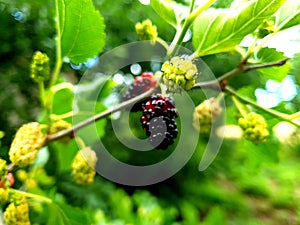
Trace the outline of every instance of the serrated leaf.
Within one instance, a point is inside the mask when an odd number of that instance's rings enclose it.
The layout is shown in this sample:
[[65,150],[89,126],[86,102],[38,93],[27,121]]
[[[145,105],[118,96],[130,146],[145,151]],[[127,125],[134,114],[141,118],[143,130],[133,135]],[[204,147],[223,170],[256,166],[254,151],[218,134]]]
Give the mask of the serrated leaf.
[[92,0],[79,0],[75,1],[69,0],[56,0],[57,7],[58,21],[58,26],[61,42],[61,57],[68,57],[72,63],[77,64],[84,62],[89,58],[91,58],[99,54],[102,50],[104,45],[105,39],[104,24],[104,20],[99,11],[95,9]]
[[164,0],[151,0],[150,2],[151,6],[159,16],[172,26],[176,28],[177,26],[185,16],[186,13],[184,12],[188,12],[188,7],[186,7],[175,2],[176,1]]
[[278,9],[286,0],[256,0],[243,4],[238,8],[232,7],[228,9],[211,9],[204,12],[198,16],[194,24],[193,29],[194,33],[193,44],[199,56],[219,53],[233,50],[235,46],[239,44],[245,36],[255,31],[256,28],[260,25],[263,20],[268,18],[275,13]]
[[275,25],[276,29],[281,30],[283,30],[291,27],[300,24],[300,1],[291,0],[287,0],[280,8],[276,13],[275,16]]
[[[258,72],[267,79],[271,79],[276,81],[281,82],[283,78],[284,78],[288,75],[291,68],[291,64],[290,63],[286,63],[285,65],[280,66],[276,66],[267,68],[259,69]],[[269,63],[276,62],[282,60],[286,58],[282,52],[275,51],[277,50],[273,48],[262,48],[255,56],[255,60],[259,63]]]

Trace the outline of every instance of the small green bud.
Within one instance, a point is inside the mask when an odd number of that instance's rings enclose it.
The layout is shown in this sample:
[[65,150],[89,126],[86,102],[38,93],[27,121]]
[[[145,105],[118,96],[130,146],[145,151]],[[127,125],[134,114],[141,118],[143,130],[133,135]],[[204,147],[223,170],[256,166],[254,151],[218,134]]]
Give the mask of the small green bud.
[[138,36],[139,40],[149,40],[154,44],[158,36],[157,29],[157,27],[156,26],[152,24],[151,20],[148,19],[142,22],[143,23],[138,23],[135,25],[135,29]]
[[36,82],[42,82],[49,79],[50,72],[49,57],[44,53],[39,52],[41,51],[36,51],[34,55],[32,60],[30,68],[31,70],[31,78]]
[[267,125],[265,119],[260,115],[256,113],[252,112],[251,112],[244,118],[239,118],[238,122],[240,127],[241,127],[244,132],[243,135],[246,139],[251,141],[255,144],[258,144],[265,141],[267,136],[269,136],[269,133],[267,129]]
[[181,57],[176,56],[170,59],[172,60],[164,62],[161,69],[162,74],[161,79],[162,83],[166,85],[168,91],[175,92],[180,92],[182,89],[187,91],[191,89],[194,85],[195,83],[195,79],[196,79],[198,75],[198,71],[196,66],[192,61],[192,60],[185,56],[181,56]]
[[271,21],[264,20],[260,26],[258,28],[258,32],[257,30],[256,36],[261,39],[268,35],[272,33],[274,33],[275,29],[274,27],[274,23],[275,22]]

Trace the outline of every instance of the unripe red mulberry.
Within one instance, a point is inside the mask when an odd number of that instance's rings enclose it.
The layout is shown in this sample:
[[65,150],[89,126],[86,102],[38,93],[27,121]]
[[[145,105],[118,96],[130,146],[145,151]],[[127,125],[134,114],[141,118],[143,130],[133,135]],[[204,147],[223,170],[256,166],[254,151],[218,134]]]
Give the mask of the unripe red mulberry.
[[[129,89],[122,98],[124,102],[125,101],[126,101],[140,95],[145,92],[152,88],[156,86],[157,81],[152,72],[144,72],[139,76],[135,77],[134,81],[130,87],[129,88]],[[142,110],[142,104],[146,101],[141,101],[137,103],[133,105],[133,106],[131,109],[132,112],[136,112],[140,110]]]
[[172,58],[170,59],[172,60],[164,62],[161,69],[162,73],[161,79],[162,81],[170,92],[177,92],[181,91],[181,89],[188,91],[189,90],[193,87],[195,83],[195,79],[197,78],[198,74],[198,70],[196,66],[191,59],[187,56],[183,56],[179,57],[177,56]]
[[36,157],[38,153],[38,151],[44,144],[45,140],[45,136],[42,132],[42,130],[40,124],[36,122],[31,122],[24,125],[18,130],[12,143],[11,146],[9,153],[10,159],[15,165],[20,166],[26,166],[32,164]]
[[218,100],[214,98],[211,98],[206,100],[201,103],[196,107],[195,108],[193,116],[193,125],[196,130],[200,131],[200,133],[208,134],[209,133],[211,129],[212,123],[214,123],[216,119],[220,116],[223,111],[223,110]]
[[15,205],[15,203],[10,203],[7,207],[4,213],[4,218],[6,225],[29,225],[31,224],[29,218],[29,207],[26,201],[22,201],[20,205]]
[[178,133],[175,119],[177,116],[177,111],[175,108],[175,103],[173,99],[169,97],[163,97],[159,94],[151,96],[148,100],[144,106],[143,114],[140,120],[143,128],[146,132],[146,134],[149,138],[150,143],[157,149],[167,149],[168,146],[173,144],[176,137]]
[[75,182],[80,185],[88,185],[92,183],[93,183],[95,174],[96,174],[95,168],[94,168],[97,162],[97,157],[95,151],[93,151],[90,147],[86,147],[78,152],[73,160],[72,165],[72,176]]
[[270,135],[267,129],[267,125],[265,119],[260,115],[254,112],[250,112],[245,118],[239,118],[238,122],[240,126],[243,130],[243,136],[247,139],[251,141],[255,144],[258,144],[266,140],[266,137]]

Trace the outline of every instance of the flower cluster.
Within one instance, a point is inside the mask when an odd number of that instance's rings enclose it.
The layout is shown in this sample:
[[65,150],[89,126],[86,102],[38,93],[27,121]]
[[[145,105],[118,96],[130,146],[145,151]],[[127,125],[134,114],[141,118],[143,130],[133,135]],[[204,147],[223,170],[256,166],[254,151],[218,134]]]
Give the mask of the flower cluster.
[[135,29],[138,36],[139,40],[150,40],[154,44],[158,36],[157,29],[157,27],[153,25],[150,19],[148,19],[142,22],[143,23],[138,23],[135,25]]
[[34,81],[39,82],[49,79],[50,69],[49,61],[49,57],[44,53],[37,51],[34,55],[32,60],[30,68],[31,70],[31,77]]

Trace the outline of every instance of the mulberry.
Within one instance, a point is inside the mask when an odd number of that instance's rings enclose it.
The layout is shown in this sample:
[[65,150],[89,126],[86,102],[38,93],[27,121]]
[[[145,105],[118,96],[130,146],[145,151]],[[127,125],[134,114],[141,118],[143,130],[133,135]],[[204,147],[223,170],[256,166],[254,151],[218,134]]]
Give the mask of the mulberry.
[[223,111],[223,110],[218,101],[214,98],[211,98],[204,101],[197,106],[195,108],[193,116],[193,125],[196,130],[200,131],[200,133],[207,134],[210,132],[212,124],[219,117]]
[[14,164],[21,167],[26,166],[32,164],[36,157],[38,153],[38,151],[44,144],[45,140],[45,136],[42,132],[42,130],[40,124],[36,122],[31,122],[24,125],[18,130],[12,143],[10,149],[9,153],[10,159]]
[[29,208],[28,204],[24,201],[22,201],[19,205],[15,205],[15,203],[10,203],[6,209],[4,213],[4,218],[6,225],[29,225],[31,224],[29,218]]
[[198,70],[196,66],[192,61],[191,59],[186,56],[182,56],[180,57],[177,56],[170,59],[172,60],[164,62],[161,69],[162,74],[161,78],[162,82],[166,85],[167,89],[171,92],[177,92],[181,91],[181,89],[188,91],[189,90],[193,87],[195,83],[195,79],[197,78],[198,74]]
[[72,166],[72,176],[75,182],[80,185],[88,185],[92,183],[93,183],[95,174],[96,174],[94,167],[95,167],[97,161],[97,157],[95,151],[94,151],[89,147],[87,147],[78,152],[73,161]]
[[265,119],[260,115],[254,112],[250,112],[245,118],[239,118],[238,122],[240,127],[242,128],[244,132],[243,135],[245,138],[251,141],[255,144],[258,144],[265,141],[267,136],[269,136],[269,133],[267,129],[267,125]]
[[[151,88],[155,86],[157,82],[156,78],[154,77],[152,72],[144,72],[139,76],[135,77],[133,84],[131,85],[129,89],[122,98],[124,102],[135,97],[147,91]],[[131,109],[132,112],[136,112],[142,110],[142,104],[146,102],[145,101],[141,101],[133,105],[133,106]]]
[[173,99],[169,97],[163,97],[159,94],[152,96],[145,104],[143,114],[140,120],[142,124],[143,129],[145,130],[146,134],[149,138],[150,143],[157,149],[167,149],[168,146],[173,144],[176,137],[177,137],[178,133],[177,127],[175,119],[178,115],[177,116],[177,111],[175,108],[175,103]]

